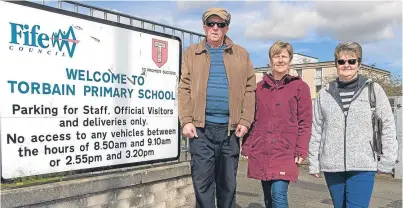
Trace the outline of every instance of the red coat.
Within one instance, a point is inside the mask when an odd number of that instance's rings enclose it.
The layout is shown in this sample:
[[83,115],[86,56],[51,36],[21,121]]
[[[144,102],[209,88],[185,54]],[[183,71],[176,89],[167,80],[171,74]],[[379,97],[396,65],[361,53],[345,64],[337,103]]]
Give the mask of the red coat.
[[281,179],[296,182],[298,178],[298,168],[295,162],[295,156],[306,158],[308,153],[308,149],[312,125],[312,104],[309,86],[297,76],[285,75],[278,85],[272,75],[265,75],[262,80],[257,84],[256,95],[256,107],[255,120],[250,131],[246,136],[246,140],[242,146],[242,155],[248,156],[248,177],[260,180],[268,180]]

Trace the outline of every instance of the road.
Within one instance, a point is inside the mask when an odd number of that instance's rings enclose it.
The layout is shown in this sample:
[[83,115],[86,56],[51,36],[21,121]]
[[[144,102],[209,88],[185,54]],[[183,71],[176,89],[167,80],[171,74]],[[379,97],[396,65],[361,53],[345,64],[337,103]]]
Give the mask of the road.
[[[299,180],[297,183],[290,183],[289,194],[289,207],[292,208],[296,207],[301,208],[333,208],[329,193],[329,192],[325,183],[324,178],[317,179],[309,175],[307,166],[301,166]],[[239,168],[237,178],[237,208],[264,208],[263,199],[263,195],[260,181],[247,178],[247,161],[242,159],[239,164]],[[402,181],[392,177],[382,176],[381,177],[377,177],[370,206],[372,208],[402,208]]]

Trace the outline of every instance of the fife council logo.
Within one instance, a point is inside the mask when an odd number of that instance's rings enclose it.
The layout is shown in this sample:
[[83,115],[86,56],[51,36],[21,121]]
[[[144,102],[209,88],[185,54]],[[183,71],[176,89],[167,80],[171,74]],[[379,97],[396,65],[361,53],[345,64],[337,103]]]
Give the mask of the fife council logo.
[[152,59],[155,64],[158,68],[159,69],[153,68],[142,68],[142,72],[141,75],[146,75],[147,72],[155,73],[172,75],[176,75],[176,72],[171,71],[165,68],[161,69],[167,62],[168,58],[168,41],[165,41],[153,38],[152,41]]
[[23,52],[42,54],[73,58],[76,46],[80,41],[76,37],[72,26],[69,27],[67,31],[63,31],[60,29],[56,32],[54,32],[50,35],[44,33],[40,33],[41,25],[35,25],[31,26],[27,24],[22,24],[14,23],[10,22],[11,38],[10,42],[9,50]]

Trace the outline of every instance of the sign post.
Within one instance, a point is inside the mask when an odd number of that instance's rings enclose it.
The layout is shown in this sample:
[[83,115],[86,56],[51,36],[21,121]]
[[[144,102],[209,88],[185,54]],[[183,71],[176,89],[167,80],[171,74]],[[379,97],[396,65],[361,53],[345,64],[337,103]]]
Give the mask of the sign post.
[[160,33],[135,28],[130,26],[95,18],[29,2],[0,2],[0,95],[0,117],[2,172],[2,178],[7,179],[76,170],[81,170],[123,166],[173,160],[179,157],[180,137],[177,104],[177,89],[180,73],[181,43],[179,38]]

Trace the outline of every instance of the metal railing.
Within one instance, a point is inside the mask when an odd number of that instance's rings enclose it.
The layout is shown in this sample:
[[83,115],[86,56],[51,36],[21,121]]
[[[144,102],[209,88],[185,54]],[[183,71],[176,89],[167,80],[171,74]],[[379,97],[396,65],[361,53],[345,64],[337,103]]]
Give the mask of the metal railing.
[[[94,6],[78,2],[72,1],[66,1],[58,0],[56,6],[57,8],[82,14],[107,20],[130,25],[136,27],[153,31],[161,32],[167,34],[179,37],[182,43],[182,51],[184,51],[190,44],[199,43],[206,35],[199,33],[168,25],[138,17]],[[181,142],[181,156],[178,161],[185,161],[189,160],[189,143],[188,138],[182,138],[180,142]],[[40,1],[43,5],[47,5],[46,4],[45,0]],[[151,26],[151,28],[146,28],[147,24]],[[188,43],[186,40],[186,36],[188,36]],[[163,29],[159,31],[158,28]],[[81,12],[86,10],[86,12]]]
[[394,178],[398,179],[402,179],[402,160],[401,162],[402,154],[402,147],[403,143],[402,128],[402,96],[388,96],[389,101],[392,108],[392,114],[393,112],[396,128],[396,138],[398,141],[398,161],[394,169]]
[[[75,12],[76,13],[84,14],[88,15],[92,17],[96,17],[101,18],[107,20],[130,25],[136,27],[153,31],[156,31],[176,36],[180,38],[182,42],[182,51],[186,50],[186,47],[193,43],[199,43],[206,35],[199,33],[168,25],[157,22],[134,16],[94,6],[78,2],[72,1],[67,1],[57,0],[57,8]],[[43,0],[40,2],[45,5],[47,3]],[[83,10],[83,9],[88,11],[83,13],[79,11]],[[147,28],[147,23],[152,28]],[[66,6],[71,8],[70,9],[66,9],[65,5]],[[100,16],[96,15],[96,13],[101,14]],[[157,30],[160,28],[162,30]]]

